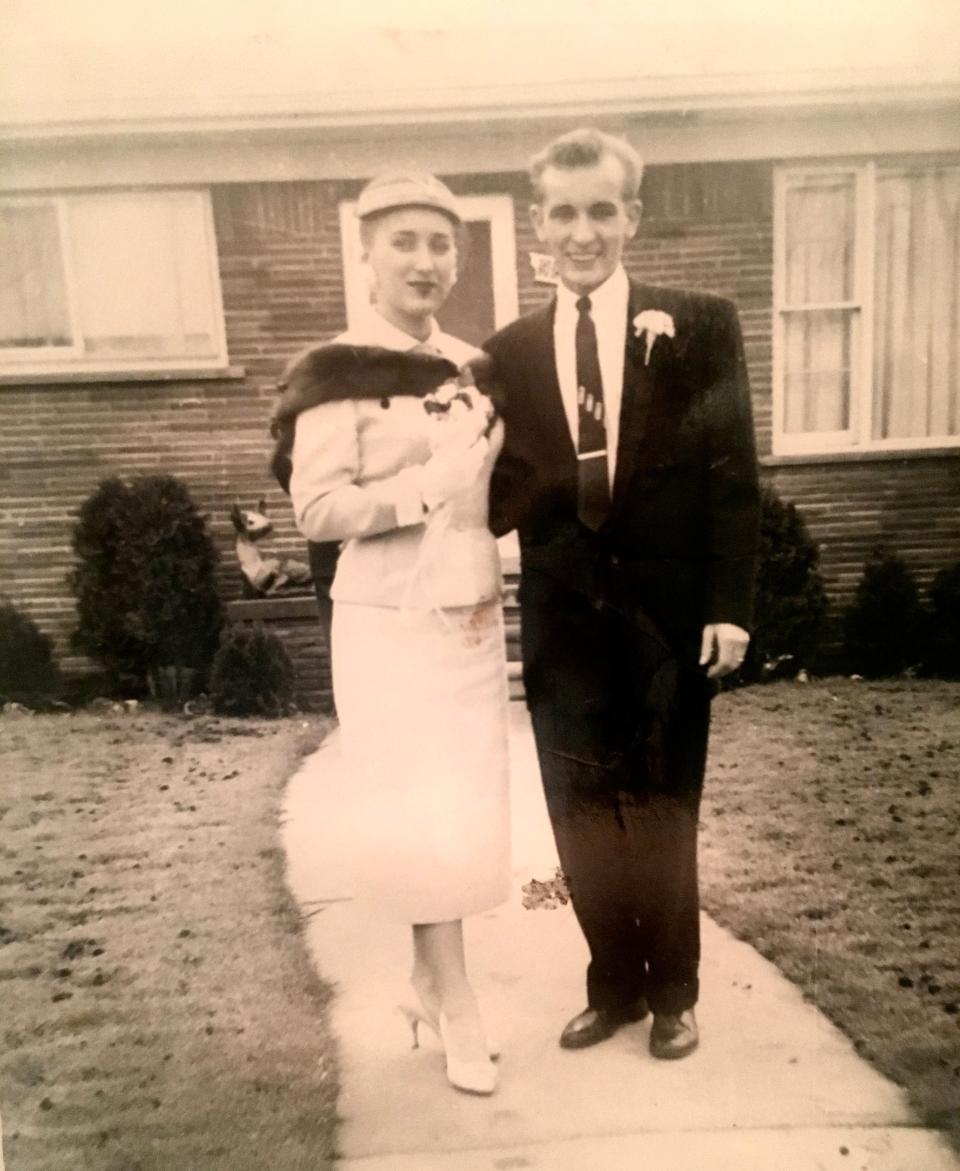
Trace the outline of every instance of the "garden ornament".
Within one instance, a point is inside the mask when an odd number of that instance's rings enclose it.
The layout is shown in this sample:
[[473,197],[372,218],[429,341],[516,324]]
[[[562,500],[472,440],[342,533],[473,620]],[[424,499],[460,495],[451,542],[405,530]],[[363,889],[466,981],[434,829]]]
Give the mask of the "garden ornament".
[[236,501],[231,508],[230,517],[237,534],[236,552],[244,580],[244,594],[248,597],[270,596],[290,586],[302,587],[310,584],[312,580],[310,567],[304,562],[292,558],[264,555],[258,543],[273,531],[273,526],[266,514],[266,503],[261,498],[256,509],[243,510]]

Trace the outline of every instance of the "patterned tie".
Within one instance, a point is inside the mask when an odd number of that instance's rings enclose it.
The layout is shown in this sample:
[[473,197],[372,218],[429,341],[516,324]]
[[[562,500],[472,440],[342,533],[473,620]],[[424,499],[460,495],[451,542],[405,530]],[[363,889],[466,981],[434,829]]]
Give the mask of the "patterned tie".
[[595,327],[590,313],[591,303],[589,297],[580,297],[576,303],[578,314],[575,337],[578,413],[578,515],[583,524],[596,532],[607,518],[610,505],[606,433],[602,382]]

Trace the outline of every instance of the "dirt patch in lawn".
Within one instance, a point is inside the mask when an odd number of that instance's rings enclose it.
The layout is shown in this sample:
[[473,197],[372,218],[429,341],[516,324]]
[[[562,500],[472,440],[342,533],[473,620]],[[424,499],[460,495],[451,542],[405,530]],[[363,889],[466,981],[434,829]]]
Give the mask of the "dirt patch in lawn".
[[83,715],[0,718],[0,1098],[8,1171],[246,1171],[320,1169],[331,1159],[335,1116],[335,1072],[324,1012],[328,992],[314,976],[302,945],[298,916],[284,884],[278,820],[284,782],[304,750],[318,743],[326,728],[321,720],[244,721],[137,714]]
[[716,705],[710,767],[702,817],[701,871],[705,908],[779,966],[852,1039],[860,1053],[906,1088],[925,1123],[944,1128],[960,1126],[960,838],[960,684],[915,681],[871,683],[838,679],[806,684],[784,683],[723,694]]

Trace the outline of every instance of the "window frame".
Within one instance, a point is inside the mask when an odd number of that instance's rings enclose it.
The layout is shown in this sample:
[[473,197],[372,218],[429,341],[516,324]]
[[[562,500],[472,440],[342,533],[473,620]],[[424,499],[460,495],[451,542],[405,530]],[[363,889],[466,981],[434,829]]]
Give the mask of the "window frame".
[[[876,439],[872,437],[874,401],[874,361],[876,230],[876,184],[878,169],[877,160],[858,160],[783,164],[774,169],[774,216],[772,378],[772,452],[774,456],[799,456],[932,450],[960,447],[960,436]],[[855,180],[854,281],[852,301],[829,308],[850,308],[854,311],[849,427],[843,431],[790,433],[785,430],[786,404],[786,384],[785,337],[787,316],[802,310],[785,302],[787,259],[786,207],[788,190],[797,180],[830,175],[851,175]],[[945,160],[920,160],[933,166]]]
[[[133,188],[38,192],[30,195],[0,197],[3,206],[55,206],[68,316],[74,342],[70,347],[0,347],[0,377],[8,383],[19,375],[33,379],[49,376],[50,380],[69,379],[77,376],[159,374],[174,375],[181,373],[226,371],[228,367],[226,328],[217,244],[211,194],[208,188],[179,187],[175,188]],[[69,205],[71,198],[155,197],[159,195],[191,195],[199,198],[201,219],[210,292],[215,354],[208,356],[183,355],[160,358],[152,356],[121,358],[86,358],[81,325],[82,293],[77,287],[70,236]]]
[[[519,316],[519,295],[516,256],[516,241],[513,197],[508,194],[497,193],[481,195],[457,195],[457,205],[465,222],[484,221],[490,223],[490,235],[495,329],[501,329]],[[339,211],[344,297],[348,328],[356,328],[369,312],[369,299],[361,268],[362,251],[359,234],[359,223],[355,215],[356,199],[340,200]]]

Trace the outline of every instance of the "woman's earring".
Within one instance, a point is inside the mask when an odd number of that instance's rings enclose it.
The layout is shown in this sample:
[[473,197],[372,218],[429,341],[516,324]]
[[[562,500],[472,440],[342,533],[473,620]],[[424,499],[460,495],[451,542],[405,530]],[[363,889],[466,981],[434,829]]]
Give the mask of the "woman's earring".
[[369,257],[364,256],[361,262],[368,295],[368,303],[372,305],[376,303],[377,284],[376,273],[369,261]]

